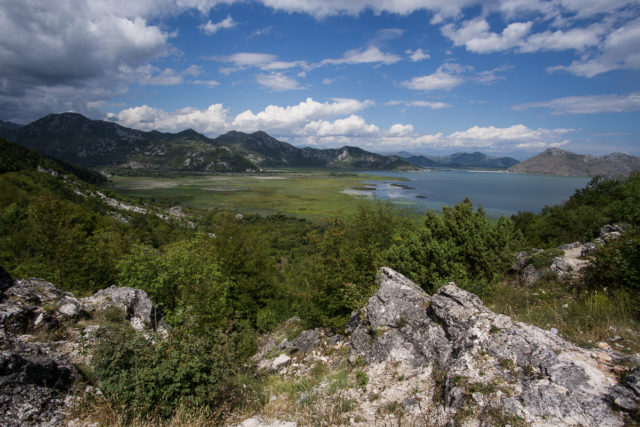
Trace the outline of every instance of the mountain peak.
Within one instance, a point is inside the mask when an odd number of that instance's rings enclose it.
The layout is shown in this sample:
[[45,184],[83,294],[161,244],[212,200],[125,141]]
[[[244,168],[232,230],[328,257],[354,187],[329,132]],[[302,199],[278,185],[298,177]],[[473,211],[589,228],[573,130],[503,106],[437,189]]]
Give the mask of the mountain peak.
[[519,173],[534,173],[573,176],[614,176],[629,175],[631,171],[640,169],[640,158],[623,153],[612,153],[606,156],[598,157],[587,155],[583,155],[560,149],[556,147],[552,147],[547,149],[541,153],[522,162],[510,168],[509,171]]

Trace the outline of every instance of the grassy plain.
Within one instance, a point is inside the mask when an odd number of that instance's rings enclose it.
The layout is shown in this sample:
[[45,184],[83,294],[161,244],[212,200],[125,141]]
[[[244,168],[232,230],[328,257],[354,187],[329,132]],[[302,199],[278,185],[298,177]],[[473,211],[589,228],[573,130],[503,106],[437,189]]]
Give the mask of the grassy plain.
[[362,203],[368,200],[366,196],[358,196],[359,191],[373,189],[370,184],[365,185],[362,181],[378,178],[363,173],[311,170],[281,170],[258,174],[216,174],[161,176],[113,176],[110,180],[110,190],[133,197],[149,200],[165,205],[179,204],[186,208],[208,209],[215,208],[227,208],[249,213],[256,213],[266,215],[279,212],[311,219],[352,212]]

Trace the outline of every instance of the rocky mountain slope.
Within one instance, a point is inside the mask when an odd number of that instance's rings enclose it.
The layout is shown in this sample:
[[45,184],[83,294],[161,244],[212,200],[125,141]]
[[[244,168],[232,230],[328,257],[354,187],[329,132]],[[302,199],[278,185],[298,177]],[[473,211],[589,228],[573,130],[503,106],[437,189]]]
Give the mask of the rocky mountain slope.
[[599,157],[588,155],[581,155],[556,148],[549,148],[543,152],[507,169],[511,172],[525,173],[550,174],[568,176],[628,176],[633,170],[640,170],[640,158],[623,153],[614,153]]
[[201,171],[257,171],[264,167],[309,167],[332,168],[391,169],[417,169],[413,165],[397,157],[375,154],[353,147],[324,150],[308,148],[301,149],[285,142],[279,141],[263,132],[248,134],[233,131],[213,139],[209,138],[190,129],[177,133],[148,132],[127,128],[112,122],[91,120],[74,112],[46,116],[18,129],[8,128],[7,135],[12,135],[15,142],[52,157],[88,167],[121,167],[164,170]]
[[505,169],[517,164],[518,160],[508,157],[501,157],[489,156],[479,152],[469,153],[459,152],[445,156],[435,156],[413,155],[406,153],[402,153],[402,157],[414,165],[427,168],[432,167],[469,168],[478,168]]

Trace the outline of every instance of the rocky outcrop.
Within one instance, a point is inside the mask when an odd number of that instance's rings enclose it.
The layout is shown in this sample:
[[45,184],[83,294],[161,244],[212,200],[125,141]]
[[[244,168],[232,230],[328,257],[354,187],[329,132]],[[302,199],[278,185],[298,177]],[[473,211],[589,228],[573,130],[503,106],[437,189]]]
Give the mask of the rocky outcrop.
[[40,279],[13,280],[7,272],[0,267],[0,368],[0,424],[9,426],[42,425],[58,426],[63,424],[70,394],[74,391],[78,377],[74,364],[88,364],[91,357],[91,349],[98,341],[98,331],[106,326],[92,320],[99,314],[114,309],[121,312],[133,328],[149,335],[155,330],[162,337],[168,332],[168,328],[144,291],[138,289],[111,287],[86,298],[76,298],[73,294],[59,290],[52,284]]
[[75,383],[77,376],[76,369],[69,361],[47,344],[36,342],[26,342],[20,339],[5,336],[0,342],[0,417],[4,426],[47,425],[60,425],[65,417],[65,400]]
[[[538,249],[533,249],[529,252],[518,252],[512,269],[516,274],[512,285],[531,287],[540,279],[548,273],[552,273],[560,279],[571,282],[581,280],[583,271],[589,263],[588,256],[610,241],[619,239],[624,231],[622,226],[616,224],[612,225],[606,225],[600,228],[598,237],[592,242],[583,243],[579,241],[561,245],[556,248],[562,251],[562,255],[547,259],[547,265],[533,265],[539,264],[540,256],[544,256],[546,251]],[[534,261],[537,257],[539,261]]]
[[[429,375],[433,386],[432,403],[424,402],[425,396],[414,396],[423,402],[421,412],[438,401],[441,422],[445,423],[463,416],[478,423],[492,423],[512,419],[531,425],[623,425],[625,416],[621,411],[635,411],[638,396],[632,384],[637,384],[633,376],[629,383],[620,383],[612,371],[612,363],[622,361],[638,365],[638,360],[614,353],[578,348],[552,333],[533,326],[513,321],[509,317],[494,313],[484,306],[478,297],[450,283],[431,296],[400,274],[388,268],[382,268],[376,278],[380,287],[364,309],[352,317],[348,329],[351,334],[349,359],[353,362],[364,361],[372,370],[402,364],[417,377]],[[405,400],[413,396],[402,396]]]

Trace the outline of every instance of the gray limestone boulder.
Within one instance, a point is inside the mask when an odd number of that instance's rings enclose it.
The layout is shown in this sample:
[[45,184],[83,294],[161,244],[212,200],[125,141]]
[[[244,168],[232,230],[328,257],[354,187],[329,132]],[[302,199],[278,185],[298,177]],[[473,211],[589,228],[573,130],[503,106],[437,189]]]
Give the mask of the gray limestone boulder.
[[164,334],[168,332],[169,328],[162,318],[145,291],[136,288],[111,286],[111,287],[98,291],[92,296],[80,300],[83,305],[88,312],[92,312],[102,310],[112,306],[120,308],[124,313],[133,328],[139,331],[150,329],[156,330]]
[[0,418],[4,426],[61,425],[65,417],[65,397],[75,384],[77,377],[77,373],[74,366],[47,344],[27,342],[17,339],[4,338],[0,342]]
[[315,329],[313,330],[306,330],[299,333],[293,340],[284,342],[282,347],[287,350],[294,352],[298,351],[303,353],[308,351],[320,344],[321,340],[320,329]]
[[630,374],[629,384],[619,385],[609,366],[602,365],[612,357],[595,350],[586,350],[573,345],[551,332],[529,325],[513,321],[509,317],[494,313],[486,307],[478,297],[449,283],[431,297],[401,274],[383,267],[376,278],[380,288],[369,300],[368,305],[352,317],[350,324],[350,361],[360,359],[367,363],[408,363],[415,368],[440,373],[441,378],[439,394],[449,414],[472,407],[477,415],[485,408],[491,407],[507,415],[521,419],[527,424],[554,425],[623,425],[623,417],[618,410],[631,411],[637,400],[632,384],[638,384]]

